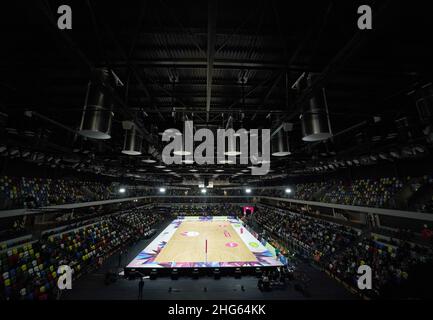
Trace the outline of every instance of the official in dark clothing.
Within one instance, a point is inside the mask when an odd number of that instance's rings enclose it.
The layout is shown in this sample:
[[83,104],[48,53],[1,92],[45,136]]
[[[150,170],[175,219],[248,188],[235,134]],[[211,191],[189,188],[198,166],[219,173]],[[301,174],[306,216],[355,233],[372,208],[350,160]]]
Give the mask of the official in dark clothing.
[[139,289],[138,300],[142,300],[143,291],[144,283],[143,279],[141,276],[139,283]]

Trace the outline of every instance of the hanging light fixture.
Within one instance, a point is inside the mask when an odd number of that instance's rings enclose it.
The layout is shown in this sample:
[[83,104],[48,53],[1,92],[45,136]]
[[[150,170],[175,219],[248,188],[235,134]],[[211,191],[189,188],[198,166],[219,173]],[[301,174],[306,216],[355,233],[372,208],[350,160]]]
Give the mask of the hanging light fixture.
[[[189,148],[185,148],[186,144],[186,140],[185,142],[186,137],[188,137],[188,134],[192,134],[193,137],[193,132],[194,128],[192,127],[192,123],[190,120],[189,122],[187,118],[184,118],[184,125],[185,123],[184,131],[184,135],[182,135],[182,137],[181,144],[178,149],[173,152],[174,155],[179,156],[188,156],[192,155],[192,152],[189,150],[185,150]],[[190,149],[193,149],[193,145],[192,148]],[[190,160],[192,159],[187,159]]]
[[218,163],[221,164],[231,164],[235,163],[231,160],[220,159],[219,161],[218,159]]
[[272,156],[283,157],[281,156],[286,156],[291,154],[289,147],[289,136],[284,125],[283,124],[283,128],[280,129],[274,136],[271,141],[272,152]]
[[173,154],[177,156],[187,156],[191,155],[191,152],[190,151],[186,151],[184,147],[184,143],[182,138],[182,142],[177,150],[173,151]]
[[224,154],[228,156],[238,156],[242,154],[240,151],[240,140],[235,137],[237,136],[232,136],[234,135],[228,137],[228,142],[226,146],[226,150],[225,150]]
[[257,136],[258,136],[257,141],[258,139],[258,148],[257,153],[256,155],[254,150],[253,152],[251,148],[251,160],[252,164],[258,165],[262,164],[269,164],[272,162],[269,160],[263,159],[262,156],[263,154],[261,149],[262,143],[262,137],[261,135],[253,134],[250,133],[250,137]]
[[149,157],[144,159],[143,158],[142,162],[151,164],[152,163],[156,163],[156,160],[153,159]]
[[112,99],[103,88],[106,85],[111,85],[112,81],[113,81],[112,76],[108,69],[104,68],[95,70],[92,81],[89,83],[82,118],[79,134],[85,137],[89,138],[102,140],[111,138],[111,129],[112,119],[114,115],[112,111],[113,105]]
[[139,132],[137,132],[136,125],[132,122],[128,121],[124,121],[123,124],[124,130],[125,128],[124,144],[122,152],[123,154],[132,155],[141,155],[142,153],[142,138]]
[[[227,143],[225,146],[225,150],[224,155],[231,156],[237,156],[243,154],[240,150],[240,137],[238,140],[238,137],[234,134],[235,135],[231,135],[227,136]],[[233,129],[233,118],[230,116],[229,120],[228,118],[227,130]]]
[[[322,89],[322,94],[311,97],[300,118],[301,118],[302,130],[303,136],[302,140],[304,141],[311,142],[325,140],[332,136],[330,123],[327,105],[326,97],[324,89]],[[312,79],[310,74],[307,79],[308,86],[312,86]]]

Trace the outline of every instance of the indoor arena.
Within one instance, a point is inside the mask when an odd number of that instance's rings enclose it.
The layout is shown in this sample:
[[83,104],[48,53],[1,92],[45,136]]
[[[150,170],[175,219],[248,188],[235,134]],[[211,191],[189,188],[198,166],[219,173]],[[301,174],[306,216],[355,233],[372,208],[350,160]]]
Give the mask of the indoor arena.
[[205,300],[257,301],[290,300],[420,300],[433,298],[433,140],[432,29],[431,10],[390,1],[281,1],[277,0],[141,1],[74,1],[40,0],[11,2],[0,19],[0,304],[7,301],[76,300],[192,301]]

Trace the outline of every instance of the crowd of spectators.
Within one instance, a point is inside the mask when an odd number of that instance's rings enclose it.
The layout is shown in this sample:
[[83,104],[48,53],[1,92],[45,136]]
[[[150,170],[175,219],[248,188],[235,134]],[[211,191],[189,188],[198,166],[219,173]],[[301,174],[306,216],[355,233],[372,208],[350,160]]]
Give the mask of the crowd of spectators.
[[333,188],[325,192],[322,198],[322,202],[361,206],[382,207],[394,207],[394,204],[390,202],[393,196],[403,188],[405,181],[395,177],[390,178],[362,179],[354,180],[350,182],[338,181]]
[[260,196],[279,197],[289,196],[287,195],[289,194],[285,194],[284,190],[280,189],[264,188],[260,190],[256,193]]
[[423,212],[427,212],[432,213],[433,211],[433,196],[432,199],[427,202],[423,205],[421,207],[419,211]]
[[409,296],[416,297],[422,297],[424,293],[422,289],[423,285],[417,280],[422,278],[421,282],[431,279],[431,275],[424,272],[429,269],[431,270],[433,255],[431,248],[415,245],[408,242],[402,241],[399,244],[393,245],[378,241],[373,236],[359,240],[354,246],[349,246],[343,251],[338,253],[331,259],[326,267],[328,271],[353,287],[357,289],[357,270],[359,266],[365,264],[371,267],[372,271],[372,290],[365,293],[371,297],[380,298],[404,298]]
[[57,290],[57,268],[61,265],[68,265],[72,268],[74,279],[82,274],[100,266],[104,260],[119,249],[132,243],[147,235],[155,224],[160,221],[161,217],[148,212],[133,209],[128,211],[102,218],[96,223],[58,234],[46,234],[39,240],[17,247],[2,250],[0,254],[0,300],[43,300],[56,298]]
[[198,198],[186,197],[165,197],[167,198],[163,198],[157,199],[158,203],[174,203],[176,204],[183,203],[187,204],[204,203],[249,203],[251,202],[251,198],[246,198],[241,197],[237,198],[233,198],[227,197],[228,198],[222,197],[217,198],[211,197],[202,197]]
[[26,218],[26,216],[20,216],[16,217],[8,217],[0,219],[0,241],[15,238],[22,236],[26,234],[25,224]]
[[[43,206],[55,205],[78,202],[105,200],[120,197],[149,196],[185,196],[180,198],[171,200],[177,202],[211,202],[225,202],[226,200],[212,197],[219,196],[266,196],[290,198],[298,200],[315,201],[338,204],[399,209],[409,209],[407,208],[400,208],[401,202],[396,201],[396,197],[405,186],[409,186],[413,194],[423,186],[430,185],[433,191],[433,174],[417,178],[407,177],[403,178],[391,177],[371,178],[348,180],[332,180],[317,182],[299,183],[288,188],[284,187],[266,188],[255,188],[252,194],[246,194],[245,188],[232,189],[208,188],[204,194],[201,188],[176,189],[167,188],[162,193],[158,187],[143,189],[139,189],[129,186],[124,194],[118,191],[122,188],[111,183],[104,182],[41,178],[18,177],[0,176],[0,209],[35,208]],[[431,200],[419,202],[415,201],[411,208],[417,211],[426,212],[433,212],[433,199],[430,194]],[[204,200],[186,197],[194,197],[198,196]]]
[[233,189],[225,190],[218,188],[206,188],[206,193],[202,192],[203,188],[193,187],[192,188],[186,189],[167,189],[163,195],[167,195],[190,196],[199,196],[203,197],[216,196],[244,196],[245,194],[244,190],[242,189]]
[[[312,201],[348,205],[386,208],[397,209],[409,209],[399,207],[403,204],[396,201],[396,197],[404,187],[409,186],[411,191],[409,198],[419,190],[423,186],[430,185],[433,191],[433,175],[415,178],[407,177],[403,178],[393,177],[371,178],[348,180],[329,180],[325,182],[319,182],[301,183],[291,186],[289,193],[286,188],[281,187],[269,188],[264,188],[257,194],[262,196],[281,197],[299,200]],[[420,204],[416,202],[412,209],[423,212],[433,212],[433,197],[431,200],[423,202]]]
[[0,176],[0,208],[3,209],[29,208],[78,202],[104,200],[109,199],[112,192],[112,187],[110,183],[106,183],[90,181],[56,179]]
[[429,196],[427,200],[420,203],[421,202],[415,201],[418,199],[413,199],[411,205],[416,211],[421,212],[426,212],[433,213],[433,175],[426,175],[411,183],[411,188],[413,192],[416,192],[421,189],[426,192]]
[[359,230],[300,214],[266,206],[259,206],[259,210],[254,214],[254,220],[268,232],[272,235],[276,236],[292,250],[313,261],[339,279],[357,290],[358,267],[365,264],[371,267],[373,271],[373,289],[362,293],[372,298],[388,298],[431,297],[431,289],[426,283],[432,280],[433,255],[432,246],[433,231],[426,224],[422,231],[422,237],[427,240],[422,244],[415,244],[409,240],[413,238],[402,237],[398,239],[390,238],[386,241],[375,234],[363,233]]
[[241,207],[238,205],[229,204],[225,204],[211,205],[183,205],[172,208],[172,213],[176,216],[239,216],[241,213]]
[[294,191],[293,196],[294,199],[302,200],[306,199],[315,200],[315,195],[322,192],[331,186],[327,183],[323,182],[311,182],[313,183],[309,183],[301,184],[297,185]]
[[132,228],[135,232],[135,233],[141,237],[147,237],[151,235],[154,225],[161,221],[161,215],[153,214],[148,211],[142,212],[142,209],[138,208],[132,208],[132,209],[124,211],[121,215],[117,216],[113,216],[110,218],[112,223],[117,223],[118,225],[122,225],[126,228]]
[[255,221],[269,232],[288,242],[294,242],[301,245],[305,248],[308,255],[318,261],[342,249],[349,245],[357,238],[359,231],[352,228],[321,220],[311,217],[291,212],[285,211],[263,206],[259,206],[259,210],[254,215]]

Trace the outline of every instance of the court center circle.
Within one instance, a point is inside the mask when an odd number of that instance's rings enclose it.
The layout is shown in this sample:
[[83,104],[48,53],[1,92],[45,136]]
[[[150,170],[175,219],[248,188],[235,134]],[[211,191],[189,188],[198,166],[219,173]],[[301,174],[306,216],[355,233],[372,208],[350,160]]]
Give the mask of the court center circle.
[[225,246],[233,248],[238,246],[238,243],[234,242],[229,242],[225,244]]
[[196,231],[186,231],[181,233],[182,236],[191,237],[195,237],[199,236],[200,233]]

